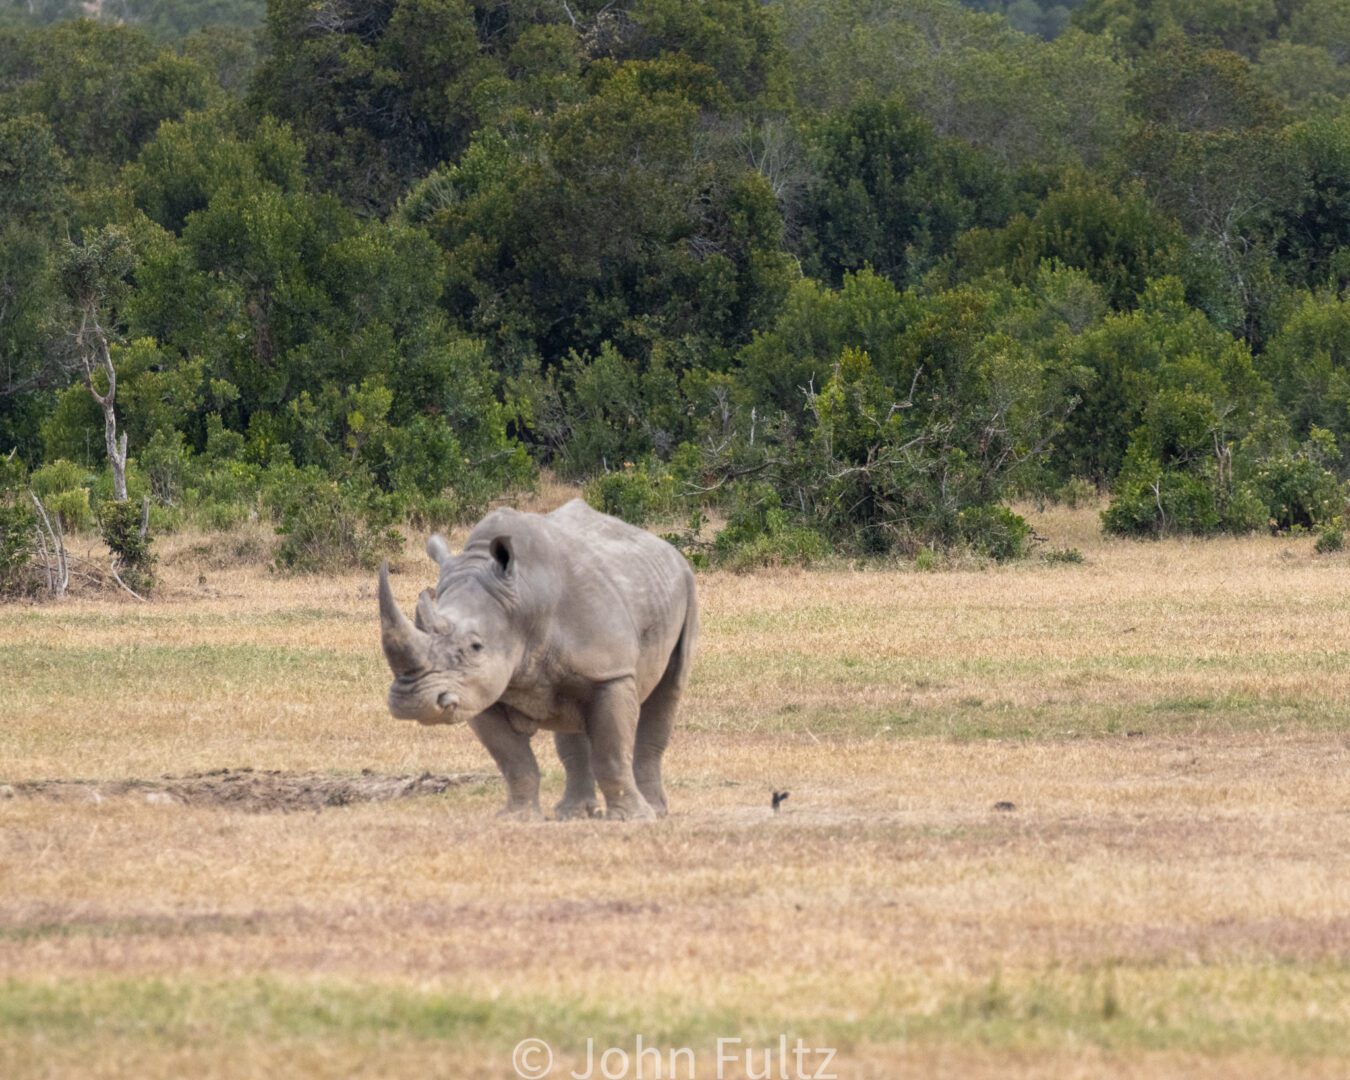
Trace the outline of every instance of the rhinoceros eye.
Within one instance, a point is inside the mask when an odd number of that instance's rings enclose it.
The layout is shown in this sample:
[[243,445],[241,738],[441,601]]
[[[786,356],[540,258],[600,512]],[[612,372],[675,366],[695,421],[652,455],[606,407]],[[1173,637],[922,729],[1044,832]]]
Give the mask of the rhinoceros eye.
[[473,642],[471,647],[474,652],[481,652],[484,647],[483,643],[480,641]]

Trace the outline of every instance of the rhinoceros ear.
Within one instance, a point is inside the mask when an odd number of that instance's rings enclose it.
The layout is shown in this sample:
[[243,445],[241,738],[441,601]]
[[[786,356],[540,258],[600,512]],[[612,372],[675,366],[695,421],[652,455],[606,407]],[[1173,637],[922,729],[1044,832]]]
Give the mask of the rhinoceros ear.
[[426,547],[427,554],[443,568],[452,557],[450,550],[444,538],[438,533],[432,533],[428,540]]
[[511,538],[507,535],[501,535],[492,540],[490,546],[490,552],[496,564],[497,571],[503,578],[509,578],[514,574],[515,562]]

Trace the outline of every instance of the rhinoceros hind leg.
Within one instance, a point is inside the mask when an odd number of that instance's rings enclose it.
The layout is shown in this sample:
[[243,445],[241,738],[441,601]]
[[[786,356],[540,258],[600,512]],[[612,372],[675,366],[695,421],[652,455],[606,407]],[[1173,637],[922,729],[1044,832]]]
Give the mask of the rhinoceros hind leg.
[[606,816],[611,819],[626,820],[653,819],[656,815],[638,788],[634,778],[633,757],[639,709],[635,682],[631,676],[607,683],[598,689],[589,714],[587,724],[591,747],[591,766],[606,803]]
[[499,707],[494,707],[469,720],[470,726],[491,755],[501,771],[507,787],[508,795],[507,803],[501,812],[501,816],[525,818],[537,818],[542,816],[539,804],[540,773],[530,742],[530,736],[521,734],[510,723],[504,711]]
[[669,742],[680,694],[680,687],[666,678],[654,689],[642,706],[635,740],[634,769],[636,784],[646,800],[660,818],[667,814],[667,803],[662,780],[662,757]]
[[690,657],[683,638],[671,657],[661,680],[641,706],[635,740],[634,770],[637,786],[658,816],[664,817],[668,810],[662,779],[662,759],[672,734],[676,712],[687,677]]

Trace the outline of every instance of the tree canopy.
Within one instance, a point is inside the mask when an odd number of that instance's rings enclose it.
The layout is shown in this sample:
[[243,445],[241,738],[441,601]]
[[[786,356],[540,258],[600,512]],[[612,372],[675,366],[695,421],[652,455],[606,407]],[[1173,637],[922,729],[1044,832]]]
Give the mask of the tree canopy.
[[[868,0],[108,0],[94,17],[62,0],[0,2],[0,449],[24,476],[52,468],[99,499],[106,465],[97,401],[72,358],[94,312],[116,369],[118,428],[128,437],[128,485],[151,495],[165,524],[194,513],[220,525],[262,511],[289,529],[298,506],[342,504],[377,533],[400,518],[445,522],[475,511],[542,465],[593,484],[596,501],[631,517],[719,510],[732,543],[765,559],[964,545],[1001,557],[1025,549],[1028,535],[1005,501],[1091,483],[1113,495],[1106,526],[1127,534],[1315,525],[1340,514],[1350,420],[1350,14],[1333,0],[919,0],[905,5]],[[79,290],[72,276],[117,237],[115,287]]]

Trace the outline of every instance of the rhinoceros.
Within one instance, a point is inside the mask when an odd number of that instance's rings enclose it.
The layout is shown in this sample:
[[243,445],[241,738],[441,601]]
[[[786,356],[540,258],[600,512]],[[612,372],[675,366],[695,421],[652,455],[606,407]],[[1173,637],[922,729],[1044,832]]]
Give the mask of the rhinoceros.
[[394,676],[387,699],[392,715],[430,725],[467,721],[502,771],[509,795],[503,815],[538,817],[540,773],[530,742],[537,729],[551,730],[566,773],[565,792],[554,813],[560,819],[598,815],[597,781],[610,819],[647,819],[667,813],[661,764],[693,658],[698,622],[694,576],[678,550],[653,535],[574,500],[545,516],[502,508],[491,512],[473,529],[462,552],[454,555],[440,535],[431,535],[426,551],[441,567],[437,586],[421,593],[413,622],[400,610],[391,591],[387,562],[379,572],[379,596],[383,651]]

